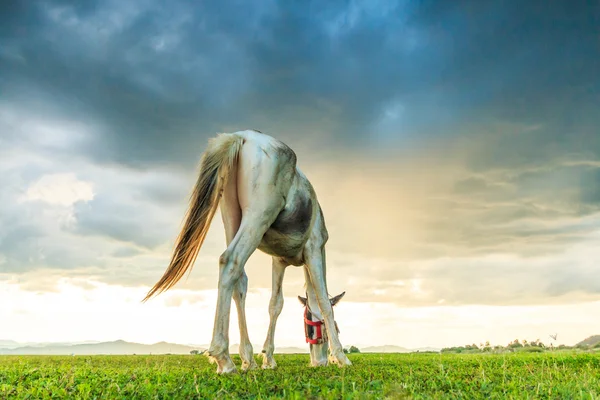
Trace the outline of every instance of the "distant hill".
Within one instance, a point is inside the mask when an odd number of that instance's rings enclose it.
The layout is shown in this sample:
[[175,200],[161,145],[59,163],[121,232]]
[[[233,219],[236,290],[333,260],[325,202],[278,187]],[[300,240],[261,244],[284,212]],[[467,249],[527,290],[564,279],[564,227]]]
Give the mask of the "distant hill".
[[[309,353],[309,348],[307,345],[305,348],[293,347],[281,347],[275,346],[275,354],[296,354]],[[230,354],[239,354],[239,344],[234,344],[229,346],[229,350]],[[262,350],[262,345],[253,344],[253,349],[255,354],[260,354]]]
[[[186,345],[164,342],[152,344],[142,344],[120,340],[108,342],[98,342],[90,341],[66,343],[21,343],[10,340],[0,340],[0,355],[68,355],[72,354],[79,355],[97,355],[101,354],[114,355],[141,354],[189,354],[193,350],[197,350],[201,353],[208,348],[208,344],[197,345],[193,344]],[[394,345],[385,345],[381,346],[358,346],[361,353],[403,353],[431,351],[437,352],[441,349],[428,347],[411,349]],[[305,354],[309,352],[309,345],[299,347],[289,346],[275,348],[275,354]],[[239,354],[239,344],[232,344],[229,349],[231,354]],[[253,344],[254,354],[260,354],[263,345]],[[585,340],[596,338],[593,343],[600,341],[600,336],[594,336]]]
[[591,336],[578,343],[577,344],[576,346],[582,345],[589,346],[593,346],[599,343],[600,343],[600,335],[594,335],[592,336]]
[[0,340],[0,349],[9,348],[7,349],[19,347],[21,344],[15,341],[9,340]]
[[417,348],[411,348],[411,349],[403,347],[392,345],[385,345],[381,346],[369,346],[362,348],[358,349],[363,353],[401,353],[424,352],[438,352],[441,350],[438,348],[429,347]]
[[[120,340],[108,342],[74,343],[30,343],[26,344],[8,340],[0,341],[0,355],[68,355],[72,354],[79,355],[98,355],[102,354],[113,355],[144,354],[190,354],[190,351],[197,350],[201,353],[210,346],[208,345],[183,345],[165,342],[161,342],[149,345],[130,342]],[[286,354],[309,353],[308,345],[306,348],[292,347],[276,347],[275,354]],[[230,353],[234,354],[238,354],[239,350],[239,344],[234,344],[230,346]],[[263,346],[253,345],[254,352],[259,355]]]
[[11,340],[0,340],[0,349],[14,349],[20,347],[35,347],[58,346],[69,346],[82,344],[86,344],[101,343],[97,341],[88,341],[66,342],[19,342]]
[[290,347],[276,347],[275,349],[275,353],[278,354],[300,354],[309,353],[309,347],[307,346],[306,348]]
[[412,349],[411,352],[440,352],[441,350],[440,348],[428,347],[424,347],[420,348]]
[[359,350],[363,353],[407,353],[411,352],[411,350],[403,347],[392,345],[384,345],[382,346],[371,346],[363,348],[359,348]]
[[55,344],[30,346],[26,346],[9,349],[5,348],[0,350],[0,354],[27,355],[67,355],[71,354],[82,355],[87,355],[108,354],[115,355],[138,354],[188,354],[193,350],[203,351],[204,350],[183,345],[164,342],[155,343],[150,345],[128,342],[121,340],[111,342],[92,343],[84,344]]

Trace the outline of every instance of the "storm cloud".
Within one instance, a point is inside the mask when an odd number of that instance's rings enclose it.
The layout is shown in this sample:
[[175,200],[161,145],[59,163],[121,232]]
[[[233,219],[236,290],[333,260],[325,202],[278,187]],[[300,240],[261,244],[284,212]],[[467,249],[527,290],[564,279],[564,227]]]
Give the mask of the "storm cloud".
[[[413,304],[536,303],[581,293],[598,296],[600,288],[590,283],[590,266],[583,256],[565,256],[595,235],[600,205],[600,53],[597,30],[600,20],[600,5],[579,1],[567,4],[532,2],[416,2],[398,1],[304,3],[271,1],[202,3],[149,0],[136,2],[10,1],[0,5],[0,270],[11,279],[38,270],[73,271],[107,283],[136,286],[152,284],[165,268],[207,138],[219,132],[253,128],[282,139],[297,151],[300,167],[314,183],[330,229],[328,281],[337,287],[350,286],[348,298]],[[217,258],[225,246],[218,215],[187,288],[214,289]],[[251,260],[251,286],[270,287],[270,268]]]

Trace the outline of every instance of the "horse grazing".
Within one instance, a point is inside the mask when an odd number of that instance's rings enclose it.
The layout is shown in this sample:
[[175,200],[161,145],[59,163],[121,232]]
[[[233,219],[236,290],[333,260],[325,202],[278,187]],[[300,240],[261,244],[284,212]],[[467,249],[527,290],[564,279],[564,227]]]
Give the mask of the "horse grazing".
[[219,258],[218,294],[212,340],[206,355],[217,364],[217,373],[235,373],[236,367],[229,355],[229,326],[232,296],[237,307],[240,335],[240,356],[242,360],[242,370],[257,368],[247,330],[245,307],[248,280],[245,270],[245,263],[257,248],[272,256],[272,292],[269,308],[270,321],[267,335],[263,348],[263,368],[275,368],[274,351],[274,335],[277,319],[283,307],[282,283],[286,266],[304,266],[307,296],[305,302],[305,324],[320,328],[305,336],[311,348],[311,365],[315,366],[328,364],[327,350],[329,346],[331,360],[341,366],[352,364],[342,350],[332,308],[344,294],[329,300],[326,282],[325,246],[328,237],[323,214],[312,185],[296,165],[296,155],[292,149],[277,139],[253,130],[231,133],[223,133],[211,138],[201,159],[199,175],[192,193],[182,229],[177,239],[170,263],[164,274],[148,293],[143,301],[174,286],[194,263],[219,204],[225,231],[227,248]]

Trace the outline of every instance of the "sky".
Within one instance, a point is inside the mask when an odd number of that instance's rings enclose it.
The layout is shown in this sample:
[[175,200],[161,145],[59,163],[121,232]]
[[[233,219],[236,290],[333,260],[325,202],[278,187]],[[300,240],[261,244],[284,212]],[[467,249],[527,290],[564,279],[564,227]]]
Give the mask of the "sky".
[[[329,231],[327,277],[330,294],[347,293],[334,312],[344,345],[446,346],[476,343],[506,344],[515,339],[551,341],[548,335],[558,333],[557,343],[573,344],[600,331],[600,282],[598,278],[600,251],[600,4],[593,2],[453,1],[245,2],[239,1],[2,1],[0,11],[0,339],[31,341],[127,340],[141,342],[210,343],[216,300],[218,257],[226,249],[221,214],[217,214],[191,274],[171,290],[143,304],[141,300],[166,269],[207,139],[219,132],[256,129],[284,141],[297,153],[299,167],[315,187]],[[271,276],[271,258],[257,251],[246,265],[249,282],[247,313],[251,342],[262,346],[267,331]],[[304,346],[302,308],[296,297],[304,293],[302,268],[288,267],[284,284],[285,305],[276,330],[276,346]],[[239,341],[236,310],[232,307],[231,344]]]

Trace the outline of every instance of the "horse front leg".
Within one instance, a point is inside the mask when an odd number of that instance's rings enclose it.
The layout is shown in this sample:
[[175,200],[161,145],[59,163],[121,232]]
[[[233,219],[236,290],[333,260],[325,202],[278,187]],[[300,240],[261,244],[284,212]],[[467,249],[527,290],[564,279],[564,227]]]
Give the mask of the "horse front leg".
[[306,257],[306,265],[315,296],[326,327],[327,335],[329,339],[332,360],[341,367],[352,364],[343,351],[343,349],[334,320],[333,307],[328,297],[328,292],[324,273],[325,269],[325,252],[324,245],[317,245],[309,243],[305,251]]

